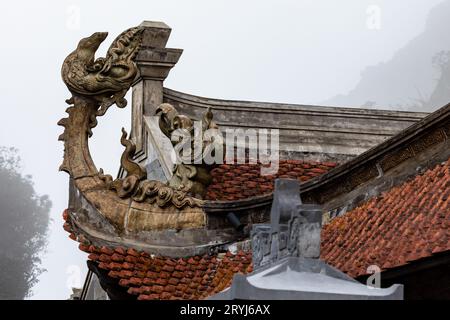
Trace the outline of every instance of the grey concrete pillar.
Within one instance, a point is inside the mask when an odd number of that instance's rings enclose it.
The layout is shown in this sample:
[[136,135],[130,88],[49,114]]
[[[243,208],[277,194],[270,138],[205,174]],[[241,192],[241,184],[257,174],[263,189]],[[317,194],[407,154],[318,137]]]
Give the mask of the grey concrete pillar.
[[135,141],[137,148],[137,159],[145,158],[146,144],[144,131],[143,116],[152,116],[157,108],[163,101],[163,82],[168,75],[171,69],[177,62],[183,51],[182,49],[165,48],[171,32],[171,28],[162,22],[144,21],[140,26],[144,27],[142,45],[135,59],[139,72],[132,89],[132,122],[131,137]]

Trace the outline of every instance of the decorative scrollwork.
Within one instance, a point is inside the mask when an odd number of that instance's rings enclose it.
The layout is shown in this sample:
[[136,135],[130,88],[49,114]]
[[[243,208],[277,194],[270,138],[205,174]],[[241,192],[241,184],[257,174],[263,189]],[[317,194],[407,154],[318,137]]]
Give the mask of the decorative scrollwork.
[[101,168],[99,172],[99,176],[106,184],[108,189],[116,191],[119,197],[124,198],[130,197],[137,202],[144,202],[155,203],[162,208],[169,203],[180,209],[186,206],[194,207],[195,206],[201,206],[204,204],[202,200],[187,196],[186,192],[175,189],[159,181],[146,180],[146,170],[132,160],[136,150],[135,144],[130,140],[126,139],[127,133],[123,127],[122,130],[121,143],[125,148],[121,158],[121,166],[127,173],[126,177],[122,179],[115,179],[114,182],[110,175],[105,175]]
[[133,200],[138,201],[147,201],[151,203],[155,203],[159,206],[162,207],[169,203],[180,209],[186,206],[194,207],[197,206],[201,207],[204,203],[202,200],[187,196],[185,192],[179,191],[172,188],[159,181],[154,181],[146,180],[141,183],[138,188],[137,193],[133,196]]

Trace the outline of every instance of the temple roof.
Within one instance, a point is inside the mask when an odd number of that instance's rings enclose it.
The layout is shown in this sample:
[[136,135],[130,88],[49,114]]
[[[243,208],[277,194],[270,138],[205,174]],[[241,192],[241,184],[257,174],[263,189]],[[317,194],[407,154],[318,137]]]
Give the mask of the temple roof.
[[[353,277],[365,275],[370,265],[377,265],[383,270],[399,267],[449,250],[449,228],[450,104],[430,115],[389,111],[357,110],[207,99],[184,94],[163,88],[163,81],[181,54],[181,50],[164,48],[171,30],[166,26],[145,23],[138,27],[127,30],[118,37],[137,55],[136,65],[126,57],[108,53],[107,57],[114,66],[123,60],[128,62],[130,71],[126,81],[118,80],[122,90],[105,95],[100,83],[80,89],[83,79],[64,78],[72,94],[67,111],[68,117],[58,123],[66,129],[59,138],[65,142],[64,161],[60,168],[70,174],[70,193],[69,208],[64,212],[65,228],[89,256],[91,271],[97,274],[104,289],[115,297],[122,287],[125,296],[141,299],[201,299],[219,292],[231,285],[233,275],[251,273],[259,263],[249,241],[252,228],[270,219],[275,178],[302,182],[295,192],[308,205],[320,205],[324,210],[325,226],[322,232],[322,260]],[[175,164],[168,153],[179,142],[168,138],[176,127],[184,126],[193,132],[193,120],[201,118],[201,128],[213,129],[236,128],[262,128],[281,129],[279,172],[268,176],[261,175],[261,166],[257,164]],[[124,94],[133,85],[133,118],[131,136],[123,129],[120,141],[125,148],[121,160],[122,168],[117,180],[97,169],[90,156],[88,141],[98,117],[104,115],[112,104],[125,105]],[[203,149],[219,141],[217,131],[211,140],[202,135]],[[70,54],[64,63],[63,71],[78,65],[71,62],[79,56]],[[105,38],[95,34],[90,37],[100,44]],[[98,68],[88,68],[89,72],[95,74]],[[252,274],[248,279],[259,281]],[[115,41],[111,50],[121,42]],[[114,81],[115,71],[110,76]]]
[[279,130],[280,152],[289,159],[296,159],[326,161],[341,161],[350,159],[377,145],[428,115],[422,112],[336,107],[252,101],[242,101],[206,98],[164,88],[163,95],[164,102],[172,104],[179,112],[195,119],[200,119],[202,114],[209,106],[213,111],[215,119],[222,129],[230,128],[237,129],[260,128],[275,129]]
[[[383,271],[399,267],[449,251],[450,191],[450,160],[447,155],[447,160],[433,165],[432,160],[427,167],[422,167],[406,180],[363,202],[344,214],[331,220],[322,230],[321,259],[352,277],[367,275],[369,265],[377,265]],[[230,286],[234,273],[246,274],[252,271],[251,250],[248,246],[233,254],[229,251],[207,255],[176,258],[157,256],[152,257],[150,253],[129,248],[86,245],[80,243],[80,249],[89,253],[89,259],[97,263],[99,268],[105,270],[108,276],[117,281],[117,285],[126,288],[128,293],[140,299],[156,299],[205,298]],[[222,165],[212,171],[214,179],[208,194],[214,192],[218,193],[218,198],[231,200],[247,195],[233,196],[241,191],[236,185],[254,189],[253,194],[270,192],[274,182],[268,178],[263,181],[258,178],[257,165]],[[284,161],[280,166],[282,170],[278,177],[298,178],[320,174],[333,167],[331,163],[310,163],[299,161]],[[253,181],[267,189],[248,184]],[[448,124],[448,115],[440,121]],[[418,134],[421,130],[411,131],[410,135]],[[65,224],[66,230],[71,231],[70,224]],[[226,185],[237,178],[238,183]],[[64,217],[69,219],[69,214],[65,212]],[[442,114],[446,107],[437,112]],[[446,147],[441,152],[449,152]]]
[[[401,266],[450,250],[450,236],[449,232],[450,206],[448,199],[450,195],[450,158],[447,162],[439,164],[401,185],[397,186],[325,225],[322,232],[321,251],[321,258],[328,263],[351,276],[356,277],[367,274],[367,268],[372,265],[378,265],[382,271]],[[190,299],[204,298],[228,287],[235,273],[245,274],[252,271],[250,251],[240,251],[236,254],[231,253],[189,257],[176,259],[157,256],[153,257],[148,253],[120,247],[112,248],[80,245],[80,249],[89,253],[89,259],[98,263],[99,268],[106,270],[109,276],[117,280],[118,285],[128,288],[128,293],[135,295],[140,299],[173,299],[177,298]]]

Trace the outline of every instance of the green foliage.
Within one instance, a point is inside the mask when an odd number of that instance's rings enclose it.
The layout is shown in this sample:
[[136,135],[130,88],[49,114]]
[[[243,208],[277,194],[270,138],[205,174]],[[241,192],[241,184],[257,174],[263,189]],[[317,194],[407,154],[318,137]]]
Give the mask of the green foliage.
[[39,267],[41,262],[40,257],[46,246],[49,221],[49,213],[51,206],[51,202],[47,196],[37,196],[30,176],[23,176],[21,172],[20,159],[15,148],[0,147],[0,271],[0,299],[23,299],[29,295],[33,286],[37,282],[37,278],[44,270]]

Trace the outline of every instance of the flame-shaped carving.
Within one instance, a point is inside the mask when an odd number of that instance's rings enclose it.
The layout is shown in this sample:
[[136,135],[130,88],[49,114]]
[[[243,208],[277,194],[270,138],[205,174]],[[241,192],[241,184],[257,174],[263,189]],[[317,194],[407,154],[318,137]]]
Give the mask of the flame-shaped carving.
[[135,144],[130,140],[126,139],[127,133],[123,127],[122,130],[121,144],[126,147],[121,158],[121,163],[122,167],[127,173],[125,179],[116,179],[113,181],[111,175],[105,175],[101,168],[99,174],[100,179],[104,181],[109,189],[115,190],[120,198],[124,198],[131,197],[134,201],[139,202],[146,201],[150,203],[155,203],[161,207],[171,204],[180,209],[186,206],[194,207],[203,205],[203,201],[199,199],[188,197],[185,192],[173,188],[159,181],[155,181],[145,180],[146,176],[146,170],[132,160],[136,148]]

